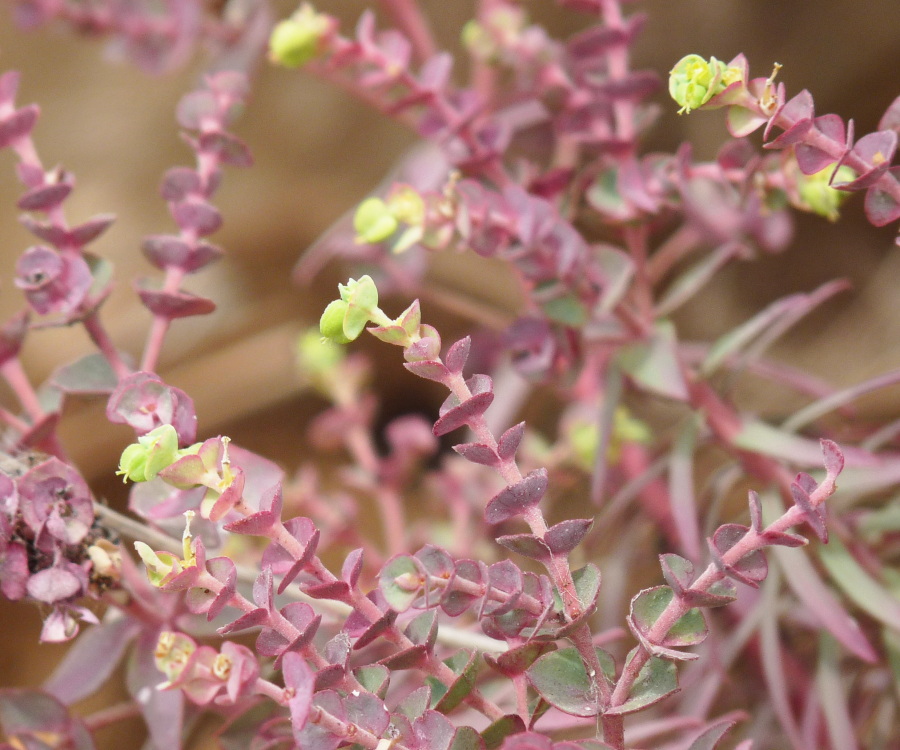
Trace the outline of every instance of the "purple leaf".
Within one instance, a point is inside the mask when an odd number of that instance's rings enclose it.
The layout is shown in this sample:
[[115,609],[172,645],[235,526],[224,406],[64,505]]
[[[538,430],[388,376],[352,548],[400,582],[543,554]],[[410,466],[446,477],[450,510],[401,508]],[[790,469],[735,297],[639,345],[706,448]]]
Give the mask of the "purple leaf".
[[450,372],[442,362],[433,360],[420,360],[422,361],[407,362],[403,364],[405,368],[417,376],[443,384],[447,382],[450,376]]
[[[884,226],[893,222],[900,218],[900,203],[888,192],[873,185],[866,193],[864,207],[867,218],[875,226]],[[895,181],[900,177],[900,168],[894,166],[888,172]]]
[[[837,157],[816,147],[806,144],[796,144],[795,149],[795,157],[802,172],[807,175],[814,174],[837,161]],[[818,131],[834,142],[836,147],[844,147],[846,135],[843,121],[837,114],[827,114],[813,119],[813,128]]]
[[264,608],[258,608],[243,615],[229,624],[222,627],[217,630],[218,634],[225,635],[237,632],[258,626],[268,621],[269,617],[269,612]]
[[341,577],[351,588],[355,588],[357,584],[362,568],[363,562],[363,549],[359,548],[350,552],[347,556],[342,566]]
[[120,661],[125,649],[137,633],[137,625],[125,617],[87,629],[75,642],[43,686],[46,691],[64,703],[71,704],[91,695],[104,684]]
[[897,96],[889,106],[880,120],[878,126],[878,130],[891,130],[900,133],[900,96]]
[[171,235],[151,235],[144,238],[142,245],[142,250],[146,258],[157,267],[164,270],[170,266],[179,268],[188,273],[192,273],[219,259],[223,254],[221,249],[208,243],[202,242],[191,244],[177,236]]
[[151,289],[144,286],[145,282],[137,281],[136,290],[143,303],[153,314],[163,318],[172,319],[209,314],[215,311],[216,307],[213,301],[184,291],[172,292]]
[[748,528],[738,524],[724,524],[717,529],[712,538],[707,541],[713,557],[713,561],[720,570],[730,577],[757,589],[760,581],[764,580],[768,572],[768,568],[764,554],[759,550],[752,551],[732,565],[726,565],[721,557],[747,534]]
[[439,437],[467,424],[485,412],[492,402],[494,397],[491,378],[486,375],[475,375],[465,382],[473,396],[460,403],[455,394],[451,393],[442,405],[439,411],[440,417],[435,424],[433,430],[434,434]]
[[455,728],[453,724],[439,712],[432,710],[427,710],[413,722],[413,731],[421,746],[430,750],[450,750]]
[[521,422],[506,430],[500,438],[498,442],[497,452],[501,459],[505,461],[510,460],[515,454],[517,450],[525,431],[525,422]]
[[0,121],[0,148],[5,148],[15,144],[20,139],[29,135],[37,120],[39,113],[38,105],[31,104],[10,112]]
[[453,344],[448,351],[444,359],[447,367],[452,374],[460,374],[462,371],[468,358],[471,346],[471,338],[467,336]]
[[500,462],[500,458],[495,450],[489,446],[481,443],[465,443],[453,445],[453,450],[469,461],[473,463],[489,466],[495,466]]
[[302,656],[293,652],[289,652],[284,655],[282,664],[285,686],[292,690],[293,694],[288,703],[291,719],[291,723],[295,739],[298,739],[301,730],[305,727],[312,702],[314,687],[314,679],[313,672]]
[[517,534],[500,536],[496,538],[497,542],[508,549],[530,559],[541,561],[549,560],[551,556],[551,551],[546,542],[533,534]]
[[182,229],[195,231],[198,236],[205,236],[213,233],[218,230],[222,223],[222,217],[217,208],[204,200],[195,197],[191,197],[180,202],[170,204],[170,211],[175,221]]
[[164,200],[174,203],[180,202],[193,195],[202,196],[203,186],[201,178],[196,170],[185,167],[175,167],[170,169],[165,174],[160,189],[160,193]]
[[542,468],[531,472],[523,479],[516,484],[507,487],[502,490],[490,500],[486,507],[484,515],[486,522],[490,524],[496,524],[522,514],[540,502],[548,486],[548,478],[546,469]]
[[392,654],[380,660],[378,663],[391,671],[396,671],[421,668],[428,658],[428,651],[424,645],[414,645]]
[[813,506],[807,490],[797,482],[790,484],[790,491],[795,504],[803,511],[805,520],[824,544],[828,543],[828,534],[825,519],[825,504],[815,507]]
[[16,204],[19,209],[30,211],[41,211],[46,212],[58,206],[64,201],[71,191],[72,187],[70,183],[65,182],[61,183],[54,183],[33,188],[20,197]]
[[537,658],[551,649],[555,649],[557,645],[547,641],[530,641],[514,647],[496,656],[485,653],[484,658],[488,665],[505,676],[511,678],[523,673],[532,665]]
[[458,616],[470,608],[473,602],[478,600],[481,596],[454,588],[454,582],[457,578],[480,586],[484,584],[483,575],[480,567],[474,560],[458,560],[453,575],[448,584],[441,601],[441,607],[449,616],[454,617]]
[[203,132],[199,138],[199,147],[203,152],[215,154],[222,163],[238,167],[250,167],[253,163],[253,159],[247,146],[242,140],[230,134],[223,132]]
[[566,554],[576,547],[583,539],[590,530],[593,524],[593,519],[571,519],[552,526],[544,535],[544,540],[552,552],[559,555]]
[[377,737],[381,737],[390,724],[390,715],[382,700],[371,693],[353,691],[344,698],[344,704],[347,714],[347,720],[353,725],[359,726]]
[[328,599],[350,603],[352,599],[350,591],[350,587],[346,582],[338,580],[319,584],[305,585],[301,589],[309,596],[316,599]]

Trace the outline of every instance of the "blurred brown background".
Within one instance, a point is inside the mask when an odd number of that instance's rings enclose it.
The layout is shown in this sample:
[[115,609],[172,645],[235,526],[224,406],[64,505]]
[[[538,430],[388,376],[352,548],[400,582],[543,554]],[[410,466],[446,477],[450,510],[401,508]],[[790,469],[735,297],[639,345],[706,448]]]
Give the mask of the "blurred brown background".
[[[303,424],[321,403],[301,393],[293,368],[291,345],[298,330],[315,319],[334,291],[335,272],[309,290],[292,286],[289,272],[303,249],[372,189],[413,140],[410,134],[302,73],[262,68],[251,106],[236,127],[257,160],[252,170],[228,169],[216,200],[226,224],[212,239],[226,250],[226,260],[189,279],[188,288],[218,302],[216,314],[175,324],[168,340],[160,374],[196,398],[202,435],[221,433],[290,467],[300,461]],[[131,291],[130,277],[155,274],[138,250],[143,234],[171,231],[174,226],[156,189],[166,167],[190,163],[192,154],[178,138],[173,112],[180,95],[192,86],[203,67],[199,63],[166,78],[151,78],[128,65],[105,62],[103,42],[78,38],[57,27],[26,33],[13,28],[7,6],[0,15],[0,69],[22,71],[19,103],[39,102],[43,111],[34,135],[45,165],[62,164],[76,175],[77,186],[65,209],[72,224],[100,212],[114,211],[119,219],[92,249],[114,261],[120,283],[101,315],[119,346],[137,355],[150,319]],[[789,93],[810,88],[820,114],[833,111],[856,121],[858,135],[871,131],[900,88],[900,3],[896,0],[817,0],[647,0],[627,7],[650,12],[650,20],[634,52],[633,66],[665,72],[689,51],[726,60],[743,51],[754,75],[767,75],[776,60]],[[848,277],[856,287],[800,326],[777,352],[834,383],[846,385],[900,365],[900,319],[897,315],[900,250],[893,245],[896,228],[873,229],[863,218],[861,194],[846,203],[845,220],[834,226],[816,217],[798,216],[796,241],[787,254],[733,267],[681,317],[691,336],[710,337],[787,292],[808,291],[833,276]],[[63,439],[98,493],[115,499],[123,490],[110,474],[131,431],[106,425],[100,403],[70,404]],[[37,686],[49,673],[64,647],[31,648],[39,631],[39,614],[28,605],[0,607],[0,686]],[[17,258],[33,239],[17,222],[14,157],[0,151],[0,320],[21,305],[11,279]],[[647,149],[671,150],[687,137],[699,158],[710,158],[727,137],[720,112],[680,117],[661,91],[662,114]],[[90,346],[80,329],[33,334],[25,348],[26,365],[37,381]],[[426,1],[438,38],[454,46],[472,3],[467,0]],[[484,279],[479,260],[455,255],[434,273],[459,289],[467,287],[467,277]],[[525,5],[560,33],[582,27],[583,17],[561,12],[548,0]],[[472,294],[509,311],[516,305],[500,282],[497,288],[475,286]],[[897,415],[900,392],[882,394],[865,405],[874,413]],[[333,0],[318,6],[351,18],[372,2]],[[395,365],[384,373],[381,386],[407,391],[412,384]],[[759,410],[783,414],[792,404],[774,396],[758,402]],[[294,8],[281,2],[279,16]]]

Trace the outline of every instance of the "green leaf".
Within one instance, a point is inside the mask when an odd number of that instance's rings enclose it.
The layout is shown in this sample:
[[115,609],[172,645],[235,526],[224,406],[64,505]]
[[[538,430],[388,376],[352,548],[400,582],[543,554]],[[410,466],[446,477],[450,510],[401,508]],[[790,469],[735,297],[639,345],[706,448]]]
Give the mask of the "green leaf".
[[434,706],[435,710],[447,714],[459,705],[471,692],[474,688],[478,664],[478,651],[470,653],[464,650],[460,650],[444,661],[457,676],[456,680],[449,686],[446,692]]
[[524,723],[518,715],[510,714],[497,719],[480,734],[485,744],[486,750],[493,750],[501,745],[506,737],[526,731]]
[[387,691],[390,678],[390,671],[382,665],[378,664],[373,664],[357,668],[353,673],[356,678],[365,689],[383,699]]
[[94,353],[83,357],[70,364],[58,369],[51,378],[51,383],[62,391],[70,393],[97,394],[110,394],[118,384],[118,378],[105,357],[99,353]]
[[579,327],[583,326],[587,319],[587,310],[579,300],[573,296],[562,296],[548,301],[541,306],[548,319],[572,327]]
[[[667,586],[657,586],[640,592],[631,600],[631,617],[633,624],[645,634],[650,630],[674,598],[674,591]],[[665,647],[679,647],[696,645],[704,641],[708,632],[702,613],[698,608],[693,608],[677,620],[658,645]]]
[[[566,648],[543,655],[526,671],[527,679],[544,700],[565,713],[576,716],[585,717],[595,716],[599,711],[597,687],[588,675],[581,657],[576,648]],[[615,666],[611,656],[597,647],[596,651],[603,674],[599,679],[605,679],[614,675]]]
[[860,565],[849,551],[836,536],[832,535],[828,544],[817,547],[818,556],[829,573],[831,578],[847,597],[875,619],[900,632],[900,601],[893,593],[872,577]]
[[688,390],[677,354],[677,340],[674,326],[668,321],[659,321],[654,332],[649,339],[631,344],[622,348],[617,355],[617,361],[622,370],[640,387],[655,394],[681,401],[687,400]]
[[588,609],[594,605],[599,592],[601,581],[601,573],[598,567],[591,562],[585,566],[577,570],[573,571],[572,575],[577,595],[584,609]]
[[398,555],[388,561],[382,569],[379,578],[379,584],[382,592],[391,608],[399,612],[406,611],[418,596],[421,588],[421,574],[414,558],[409,555]]
[[485,744],[480,734],[474,728],[467,726],[459,726],[456,730],[448,750],[484,750]]
[[[674,662],[651,656],[649,660],[641,669],[633,685],[628,698],[624,703],[608,710],[608,714],[621,715],[635,712],[654,704],[678,690],[676,666]],[[637,648],[631,651],[626,661],[626,668],[638,652]]]
[[722,720],[709,727],[704,731],[693,741],[688,750],[715,750],[723,736],[734,726],[735,722],[730,720]]

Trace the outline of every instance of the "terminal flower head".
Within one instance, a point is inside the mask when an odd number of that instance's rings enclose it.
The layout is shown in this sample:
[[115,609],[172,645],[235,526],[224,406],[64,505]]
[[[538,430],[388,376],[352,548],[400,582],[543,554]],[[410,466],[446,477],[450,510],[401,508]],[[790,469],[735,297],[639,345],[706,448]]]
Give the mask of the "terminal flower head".
[[679,114],[688,113],[703,106],[714,96],[722,92],[730,85],[740,80],[742,73],[741,67],[730,66],[712,56],[708,61],[695,53],[684,57],[670,70],[669,85],[669,94],[681,107]]

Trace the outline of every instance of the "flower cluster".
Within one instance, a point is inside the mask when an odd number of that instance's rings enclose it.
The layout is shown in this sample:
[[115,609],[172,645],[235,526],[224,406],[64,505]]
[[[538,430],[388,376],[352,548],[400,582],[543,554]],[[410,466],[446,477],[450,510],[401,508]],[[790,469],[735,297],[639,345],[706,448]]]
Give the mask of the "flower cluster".
[[85,596],[100,594],[103,588],[117,583],[121,565],[118,548],[103,537],[94,523],[93,500],[88,486],[75,469],[56,458],[24,454],[19,456],[5,456],[0,477],[0,590],[7,599],[16,600],[26,598],[50,606],[51,612],[46,618],[40,640],[50,642],[67,640],[78,634],[78,620],[94,623],[99,622],[93,612],[79,603]]

